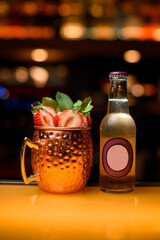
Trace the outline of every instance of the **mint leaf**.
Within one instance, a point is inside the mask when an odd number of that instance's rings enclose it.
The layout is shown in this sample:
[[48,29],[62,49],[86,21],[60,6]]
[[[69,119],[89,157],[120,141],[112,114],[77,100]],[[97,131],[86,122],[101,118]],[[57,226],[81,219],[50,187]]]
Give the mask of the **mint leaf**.
[[58,104],[57,103],[54,99],[47,97],[43,97],[42,100],[42,104],[45,106],[49,106],[55,109],[56,109]]
[[[92,101],[91,97],[88,97],[84,99],[81,105],[79,110],[80,112],[87,112],[88,110],[86,110],[88,106],[89,107]],[[92,105],[91,105],[92,106]],[[88,109],[89,109],[89,108]],[[91,108],[92,109],[92,108]],[[90,111],[90,110],[89,111]]]
[[59,92],[57,92],[56,96],[56,100],[59,106],[62,111],[64,110],[68,110],[72,109],[73,105],[73,102],[69,96],[63,93]]
[[80,110],[82,103],[82,101],[81,100],[77,100],[73,105],[73,111],[78,112]]
[[88,105],[83,112],[84,113],[91,111],[93,107],[93,105]]
[[89,98],[85,98],[83,101],[83,102],[80,100],[79,100],[73,104],[73,111],[77,112],[81,112],[86,114],[87,113],[91,111],[93,107],[94,106],[90,104],[92,101],[91,97],[87,97]]
[[77,100],[73,105],[73,107],[79,107],[82,103],[82,101],[81,100]]

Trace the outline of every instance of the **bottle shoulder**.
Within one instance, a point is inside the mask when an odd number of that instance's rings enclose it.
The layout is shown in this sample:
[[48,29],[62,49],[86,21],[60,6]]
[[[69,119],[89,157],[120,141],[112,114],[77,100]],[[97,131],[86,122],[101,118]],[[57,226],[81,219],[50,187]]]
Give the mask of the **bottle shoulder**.
[[130,114],[126,113],[109,113],[111,114],[106,114],[101,123],[100,127],[100,131],[106,133],[111,134],[113,132],[119,132],[119,134],[130,134],[135,135],[136,133],[136,125],[134,120]]

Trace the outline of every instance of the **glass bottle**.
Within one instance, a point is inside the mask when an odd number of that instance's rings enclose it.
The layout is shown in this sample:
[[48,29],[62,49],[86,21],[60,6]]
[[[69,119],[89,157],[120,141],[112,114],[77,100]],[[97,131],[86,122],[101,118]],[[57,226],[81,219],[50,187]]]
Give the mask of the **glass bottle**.
[[103,119],[100,126],[100,189],[107,192],[121,193],[122,192],[130,192],[134,190],[135,182],[135,169],[136,147],[136,126],[134,121],[129,112],[128,100],[127,93],[127,80],[128,76],[126,72],[112,72],[109,74],[110,82],[110,89],[108,97],[108,106],[107,113]]

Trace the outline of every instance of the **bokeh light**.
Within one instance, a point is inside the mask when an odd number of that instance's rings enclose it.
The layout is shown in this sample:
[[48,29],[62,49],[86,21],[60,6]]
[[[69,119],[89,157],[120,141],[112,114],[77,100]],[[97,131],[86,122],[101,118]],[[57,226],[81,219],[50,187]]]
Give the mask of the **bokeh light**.
[[98,17],[96,18],[101,17],[103,16],[103,6],[99,4],[93,4],[90,9],[90,12],[93,17]]
[[6,16],[9,12],[10,11],[10,7],[8,3],[5,1],[0,1],[0,16],[2,17]]
[[43,49],[35,49],[31,52],[31,56],[32,60],[39,62],[42,62],[47,60],[49,55],[47,50]]
[[1,81],[2,81],[6,83],[10,83],[12,81],[13,77],[13,73],[11,69],[7,67],[4,67],[0,69],[0,77]]
[[64,17],[69,16],[71,13],[71,8],[69,4],[65,3],[64,3],[60,5],[58,9],[59,14]]
[[18,67],[16,70],[14,75],[15,75],[16,82],[17,81],[21,83],[25,83],[28,79],[28,74],[29,76],[28,71],[29,70],[25,67]]
[[53,27],[47,26],[37,26],[29,25],[25,26],[15,25],[0,25],[0,38],[5,39],[26,39],[24,38],[33,39],[50,39],[54,37],[55,35],[55,31]]
[[24,12],[28,15],[36,15],[37,13],[37,9],[38,11],[37,6],[37,4],[35,2],[31,1],[26,1],[23,6],[23,8]]
[[4,100],[8,99],[10,94],[8,89],[1,85],[0,86],[0,99]]
[[144,94],[144,89],[143,85],[139,84],[139,83],[135,84],[134,84],[131,89],[131,92],[133,96],[138,97],[142,97]]
[[144,84],[143,84],[146,98],[147,97],[151,97],[155,95],[156,95],[157,91],[157,87],[153,84],[151,83],[146,83]]
[[114,27],[107,25],[97,25],[93,27],[92,27],[90,32],[92,40],[93,39],[99,39],[110,40],[114,40],[116,36],[116,32]]
[[154,42],[155,41],[160,41],[160,28],[156,28],[153,32],[152,34]]
[[123,57],[126,62],[133,63],[139,62],[141,58],[141,53],[139,51],[135,50],[128,50],[124,52]]
[[86,30],[85,25],[80,22],[68,22],[70,23],[65,23],[61,26],[60,30],[60,34],[62,38],[67,39],[75,40],[77,39],[81,39],[85,37]]
[[126,27],[122,27],[120,31],[120,39],[128,40],[137,39],[141,39],[142,37],[142,27],[138,26],[124,26]]
[[34,66],[29,69],[29,73],[34,82],[35,86],[39,88],[41,88],[45,86],[49,78],[49,74],[47,70],[45,68],[36,66]]

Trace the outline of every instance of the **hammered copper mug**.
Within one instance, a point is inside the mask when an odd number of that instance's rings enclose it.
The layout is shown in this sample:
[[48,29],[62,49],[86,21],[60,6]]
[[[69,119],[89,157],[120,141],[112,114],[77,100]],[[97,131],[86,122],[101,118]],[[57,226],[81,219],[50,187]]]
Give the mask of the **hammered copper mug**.
[[[92,139],[90,131],[90,128],[69,128],[39,127],[35,126],[35,130],[34,132],[32,142],[29,138],[24,138],[21,151],[21,170],[23,179],[26,184],[36,180],[40,188],[45,191],[55,193],[71,193],[79,191],[84,188],[88,180],[90,175],[93,162],[93,148]],[[25,170],[25,154],[26,146],[31,147],[31,162],[33,174],[28,179]]]

